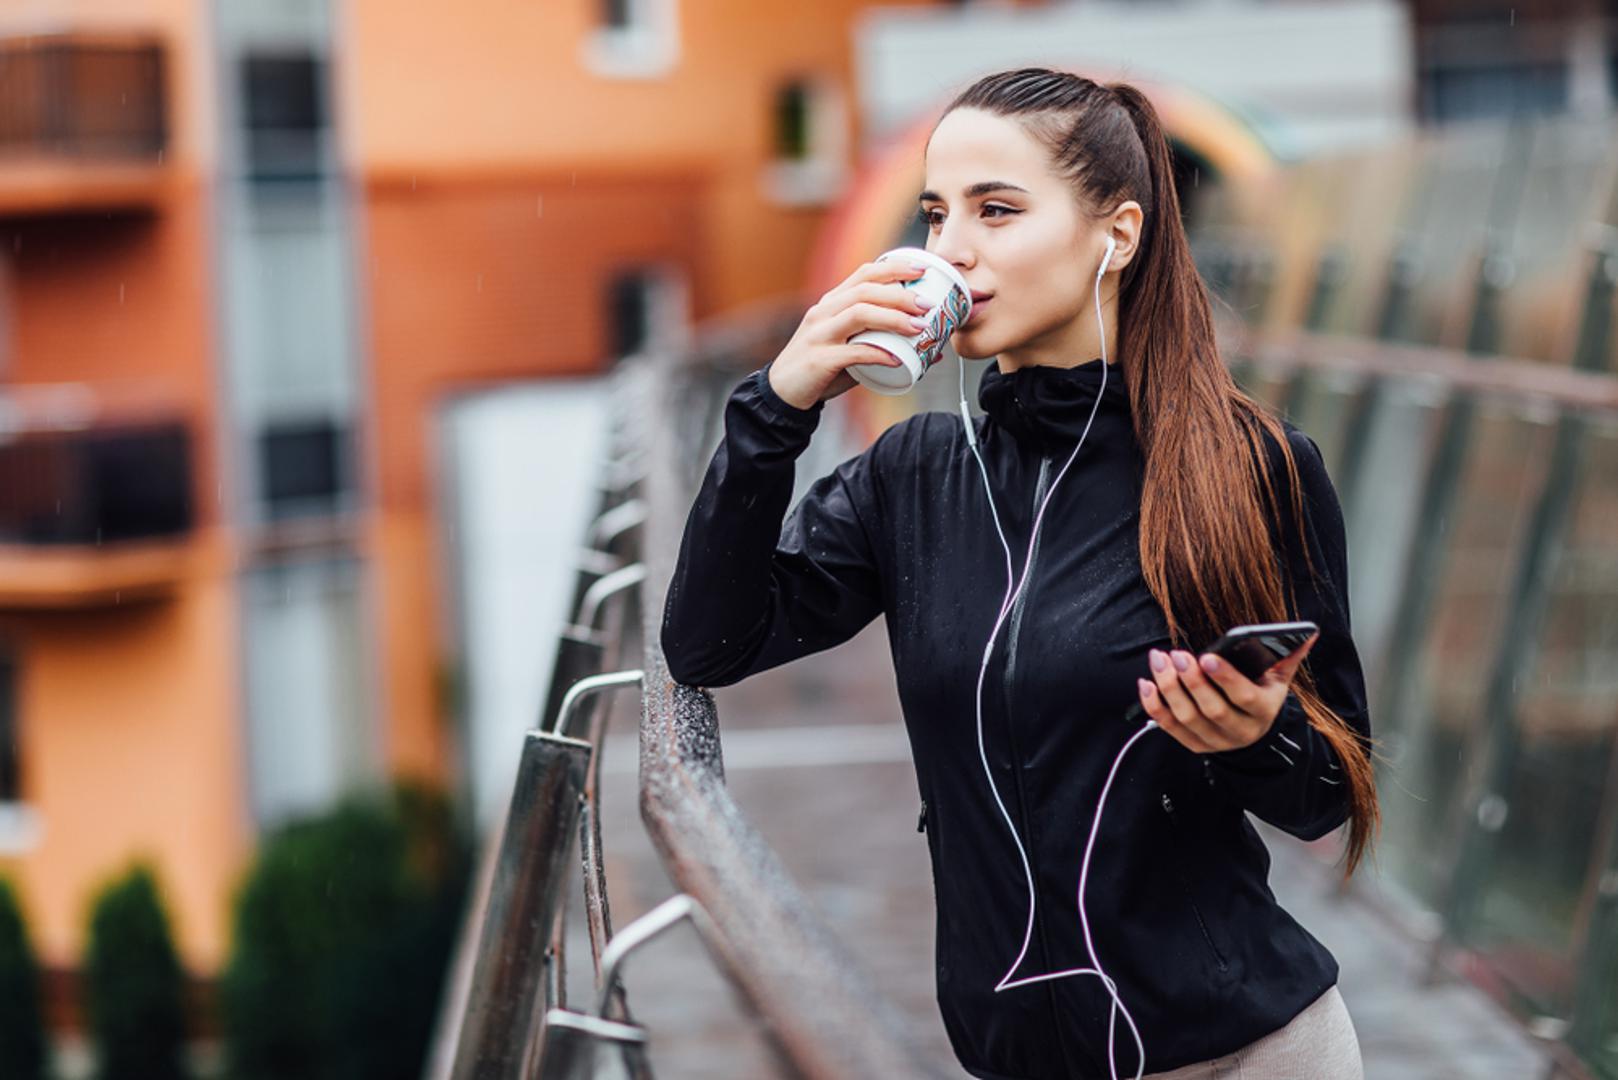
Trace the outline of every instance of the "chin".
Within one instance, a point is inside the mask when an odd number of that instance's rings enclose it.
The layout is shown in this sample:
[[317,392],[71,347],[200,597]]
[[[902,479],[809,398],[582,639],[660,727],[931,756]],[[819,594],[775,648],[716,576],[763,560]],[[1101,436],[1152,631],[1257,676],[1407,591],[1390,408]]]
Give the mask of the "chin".
[[962,331],[957,331],[951,341],[957,356],[963,360],[974,360],[992,359],[999,350],[986,348],[980,343],[964,340],[965,336]]

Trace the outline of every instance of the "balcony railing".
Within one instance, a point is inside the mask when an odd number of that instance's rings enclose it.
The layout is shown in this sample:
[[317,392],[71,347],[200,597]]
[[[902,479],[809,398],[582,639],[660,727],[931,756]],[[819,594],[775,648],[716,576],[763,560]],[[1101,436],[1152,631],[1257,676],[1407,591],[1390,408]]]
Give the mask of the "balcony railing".
[[99,210],[142,210],[153,206],[164,175],[163,161],[168,141],[165,48],[150,38],[80,34],[0,38],[0,214],[11,215]]
[[93,408],[39,409],[37,400],[26,406],[11,397],[0,401],[0,608],[77,607],[111,604],[169,590],[183,575],[187,539],[193,528],[193,447],[189,425],[172,415],[104,416]]

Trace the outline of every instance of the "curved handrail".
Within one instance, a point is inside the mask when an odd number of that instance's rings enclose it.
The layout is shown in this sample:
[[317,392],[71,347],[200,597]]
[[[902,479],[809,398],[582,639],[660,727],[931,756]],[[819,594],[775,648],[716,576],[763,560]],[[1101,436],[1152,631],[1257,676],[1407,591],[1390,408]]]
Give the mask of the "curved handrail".
[[[661,612],[690,497],[674,472],[679,456],[671,424],[651,422],[639,428],[652,442],[646,494],[651,508],[643,532],[643,560],[648,568],[642,603],[645,684],[641,728],[641,816],[673,880],[706,911],[714,950],[731,981],[764,1018],[763,1027],[788,1070],[806,1077],[913,1077],[946,1075],[942,1066],[926,1060],[907,1035],[902,1017],[875,989],[732,798],[724,782],[720,734],[713,698],[707,691],[678,684],[669,676],[659,643]],[[671,364],[647,365],[639,374],[653,384],[646,400],[671,401]]]

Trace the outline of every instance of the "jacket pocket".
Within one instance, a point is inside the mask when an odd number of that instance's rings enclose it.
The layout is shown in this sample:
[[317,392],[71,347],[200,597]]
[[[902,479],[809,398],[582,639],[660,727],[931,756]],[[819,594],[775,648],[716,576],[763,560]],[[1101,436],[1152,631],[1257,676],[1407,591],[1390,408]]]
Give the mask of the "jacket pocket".
[[1165,791],[1161,796],[1161,804],[1169,819],[1175,843],[1174,859],[1176,870],[1182,881],[1185,895],[1203,938],[1221,971],[1228,971],[1228,963],[1223,953],[1215,943],[1206,921],[1194,898],[1193,882],[1185,870],[1184,861],[1188,844],[1177,811],[1169,794]]
[[939,888],[939,833],[936,807],[931,807],[927,799],[923,797],[917,825],[918,832],[925,833],[935,900],[935,963],[937,983],[941,986],[949,981],[950,969],[950,952],[948,945],[950,938],[947,904]]

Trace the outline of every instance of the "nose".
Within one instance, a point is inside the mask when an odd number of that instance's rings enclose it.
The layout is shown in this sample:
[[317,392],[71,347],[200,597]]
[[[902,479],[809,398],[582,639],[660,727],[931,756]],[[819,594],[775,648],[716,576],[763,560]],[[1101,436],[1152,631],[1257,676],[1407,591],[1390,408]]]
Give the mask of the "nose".
[[975,257],[962,239],[960,233],[951,233],[948,221],[934,238],[936,242],[929,249],[934,254],[949,261],[957,270],[965,271],[973,264]]

